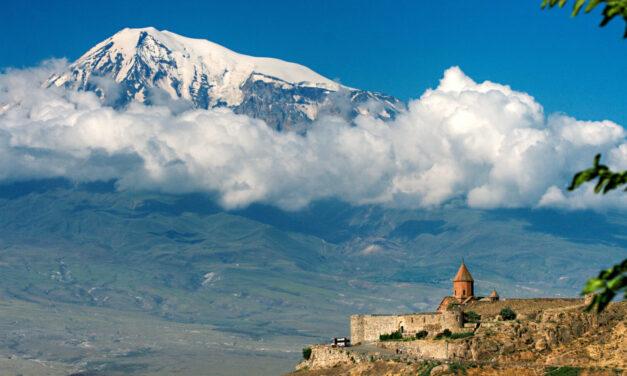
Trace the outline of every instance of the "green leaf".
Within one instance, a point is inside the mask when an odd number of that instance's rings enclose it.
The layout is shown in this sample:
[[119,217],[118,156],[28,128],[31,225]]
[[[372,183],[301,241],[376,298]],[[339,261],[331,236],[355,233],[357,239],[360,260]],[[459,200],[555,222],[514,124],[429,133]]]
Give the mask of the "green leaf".
[[589,169],[576,173],[574,176],[570,186],[567,189],[570,191],[574,190],[582,184],[586,182],[590,181],[594,179],[598,176],[598,173],[596,169]]
[[572,15],[571,13],[571,17],[573,17],[577,16],[581,8],[586,1],[587,0],[577,0],[574,5]]
[[609,179],[609,177],[605,176],[601,176],[597,184],[594,189],[595,194],[596,193],[599,193],[603,187],[604,183],[605,185]]
[[615,295],[614,291],[609,290],[605,290],[602,294],[598,296],[599,300],[598,298],[597,312],[602,312],[605,308],[611,301]]
[[622,288],[627,286],[627,276],[624,276],[613,279],[607,283],[607,288],[613,291],[617,291],[621,289]]
[[601,156],[600,152],[599,154],[597,154],[594,158],[593,164],[595,168],[598,168]]
[[592,278],[587,281],[587,282],[582,293],[583,294],[594,292],[604,287],[605,287],[605,280],[598,278]]
[[590,1],[587,6],[585,10],[585,13],[588,13],[603,1],[601,0],[590,0]]

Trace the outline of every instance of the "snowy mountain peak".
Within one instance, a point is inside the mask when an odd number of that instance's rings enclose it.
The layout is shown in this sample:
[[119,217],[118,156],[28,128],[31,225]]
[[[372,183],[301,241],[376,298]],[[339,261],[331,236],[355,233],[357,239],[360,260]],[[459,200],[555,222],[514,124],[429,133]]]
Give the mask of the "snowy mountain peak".
[[[315,119],[320,109],[328,100],[329,94],[342,90],[350,92],[351,101],[362,103],[373,100],[383,103],[381,117],[390,117],[402,107],[402,103],[395,98],[345,87],[316,73],[305,66],[272,58],[253,57],[237,53],[210,41],[184,37],[168,31],[160,31],[152,27],[135,29],[126,28],[96,45],[71,65],[68,70],[50,78],[48,85],[64,86],[80,90],[93,90],[103,98],[122,94],[116,101],[119,106],[131,100],[149,103],[156,90],[166,92],[171,98],[189,100],[197,107],[204,108],[227,106],[238,112],[261,118],[278,128],[288,124]],[[107,92],[106,80],[112,79],[123,89],[113,93]],[[365,107],[354,110],[359,114],[368,111]]]

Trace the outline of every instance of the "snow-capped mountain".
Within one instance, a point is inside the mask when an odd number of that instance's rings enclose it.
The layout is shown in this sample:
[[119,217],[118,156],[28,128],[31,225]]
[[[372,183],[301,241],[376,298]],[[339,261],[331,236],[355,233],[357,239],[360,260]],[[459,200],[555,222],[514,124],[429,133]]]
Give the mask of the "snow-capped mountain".
[[165,92],[170,98],[188,100],[197,108],[228,107],[239,113],[262,119],[277,129],[289,128],[298,123],[311,122],[323,111],[342,114],[349,117],[359,114],[370,114],[383,118],[391,118],[406,106],[396,98],[378,93],[350,88],[328,79],[301,65],[272,58],[262,58],[243,55],[206,40],[186,38],[168,31],[159,31],[151,27],[139,29],[124,29],[94,47],[72,64],[67,71],[51,76],[47,85],[63,86],[80,90],[94,90],[101,98],[117,106],[122,106],[132,100],[153,104]]

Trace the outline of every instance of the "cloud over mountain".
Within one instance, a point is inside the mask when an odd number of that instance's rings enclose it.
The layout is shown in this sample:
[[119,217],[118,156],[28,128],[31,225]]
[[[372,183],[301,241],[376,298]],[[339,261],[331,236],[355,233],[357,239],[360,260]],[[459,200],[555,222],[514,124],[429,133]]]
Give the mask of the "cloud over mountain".
[[555,206],[570,208],[616,206],[627,208],[625,195],[594,196],[588,187],[566,194],[564,188],[574,172],[590,166],[594,155],[601,151],[605,162],[615,169],[627,169],[626,129],[610,121],[580,121],[563,114],[544,115],[541,105],[529,95],[492,82],[476,83],[455,66],[447,70],[438,87],[427,91],[393,120],[385,121],[368,116],[358,116],[353,124],[332,115],[319,117],[305,135],[276,131],[260,120],[237,114],[226,108],[177,110],[175,106],[145,105],[133,102],[122,111],[103,105],[94,93],[42,85],[61,62],[55,61],[39,68],[8,71],[0,76],[0,182],[63,176],[78,182],[115,179],[120,190],[154,190],[176,193],[200,191],[214,192],[226,208],[240,207],[255,202],[269,203],[288,209],[301,207],[316,199],[334,197],[356,204],[375,203],[406,207],[427,207],[447,204],[453,200],[463,200],[468,206],[480,208]]

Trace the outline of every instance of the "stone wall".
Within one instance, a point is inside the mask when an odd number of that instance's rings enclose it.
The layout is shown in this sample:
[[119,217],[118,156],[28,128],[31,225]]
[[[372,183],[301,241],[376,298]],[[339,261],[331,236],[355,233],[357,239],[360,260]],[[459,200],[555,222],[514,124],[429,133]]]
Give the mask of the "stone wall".
[[398,322],[398,316],[392,315],[353,315],[350,320],[351,326],[351,343],[353,344],[369,342],[378,340],[380,335],[383,334],[391,333],[400,329]]
[[326,345],[315,345],[310,347],[312,352],[309,360],[305,360],[301,362],[296,366],[296,371],[303,368],[312,369],[317,369],[334,367],[339,364],[358,363],[368,360],[364,354],[357,354],[340,347],[333,347]]
[[463,306],[463,311],[473,311],[481,315],[484,320],[495,317],[502,309],[509,306],[519,315],[530,315],[546,309],[561,308],[577,306],[584,304],[584,299],[566,298],[533,298],[529,299],[507,299],[494,302],[483,302],[485,301],[473,302]]
[[397,331],[402,331],[404,336],[414,336],[418,332],[425,330],[432,336],[448,328],[453,331],[460,329],[463,325],[461,312],[444,312],[442,313],[417,313],[398,315],[353,315],[350,320],[351,330],[351,341],[353,344],[377,341],[381,334],[388,334]]
[[425,340],[416,340],[418,341],[402,342],[382,342],[377,345],[383,348],[392,350],[402,354],[416,356],[420,358],[441,359],[449,359],[449,347],[457,346],[444,340],[435,341]]

